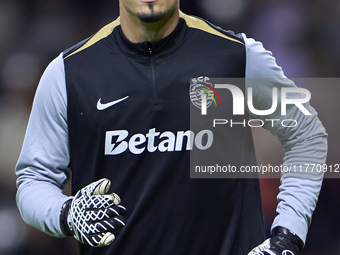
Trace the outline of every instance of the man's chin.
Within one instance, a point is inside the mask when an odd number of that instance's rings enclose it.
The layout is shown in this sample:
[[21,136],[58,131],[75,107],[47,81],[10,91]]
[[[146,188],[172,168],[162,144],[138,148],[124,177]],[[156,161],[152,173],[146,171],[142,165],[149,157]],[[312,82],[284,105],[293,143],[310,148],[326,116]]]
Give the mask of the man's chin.
[[148,23],[152,23],[157,22],[161,20],[162,20],[165,15],[164,13],[154,13],[150,14],[139,14],[138,17],[139,18],[141,22]]

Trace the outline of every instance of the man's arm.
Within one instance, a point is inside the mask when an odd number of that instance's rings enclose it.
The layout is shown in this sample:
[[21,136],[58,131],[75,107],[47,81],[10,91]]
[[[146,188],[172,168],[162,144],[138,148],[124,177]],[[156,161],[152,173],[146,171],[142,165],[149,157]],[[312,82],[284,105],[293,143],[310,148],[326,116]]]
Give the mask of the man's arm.
[[[326,159],[327,151],[327,135],[323,126],[318,118],[315,110],[307,103],[303,105],[312,115],[307,117],[299,110],[291,105],[287,105],[287,115],[281,116],[279,109],[268,116],[259,116],[255,115],[250,112],[251,116],[257,119],[277,119],[281,121],[272,122],[264,121],[264,127],[279,139],[285,152],[283,165],[289,166],[294,165],[300,166],[306,164],[324,164]],[[281,179],[280,194],[277,196],[279,203],[277,207],[278,216],[276,217],[272,226],[272,230],[279,226],[285,227],[294,233],[304,242],[305,242],[313,211],[314,211],[322,183],[322,174],[310,175],[306,175],[306,178],[302,178],[291,173],[283,173]],[[259,109],[263,110],[270,109],[272,104],[272,88],[276,87],[280,89],[286,87],[295,87],[295,84],[290,80],[286,78],[281,68],[276,63],[274,58],[271,53],[263,48],[262,44],[244,36],[247,51],[246,68],[246,87],[253,87],[253,101],[255,109]],[[298,125],[293,128],[283,128],[280,122],[284,119],[293,119],[297,121]],[[297,97],[301,95],[296,94]]]
[[18,190],[17,195],[17,204],[22,216],[26,223],[52,236],[58,237],[73,236],[80,242],[96,247],[106,246],[111,244],[115,239],[114,230],[125,226],[125,208],[121,205],[119,196],[113,193],[107,194],[110,187],[110,180],[102,179],[92,183],[79,190],[74,197],[68,197],[61,193],[64,185],[69,180],[70,170],[69,143],[67,117],[67,97],[63,59],[61,54],[49,65],[42,77],[37,90],[21,154],[16,169]]
[[60,228],[60,211],[65,201],[71,199],[62,194],[62,189],[68,180],[70,174],[69,163],[69,152],[67,118],[67,98],[65,82],[65,76],[62,55],[61,53],[46,69],[41,79],[37,89],[22,149],[16,168],[18,190],[16,199],[18,207],[23,218],[26,223],[50,235],[60,237],[64,236]]

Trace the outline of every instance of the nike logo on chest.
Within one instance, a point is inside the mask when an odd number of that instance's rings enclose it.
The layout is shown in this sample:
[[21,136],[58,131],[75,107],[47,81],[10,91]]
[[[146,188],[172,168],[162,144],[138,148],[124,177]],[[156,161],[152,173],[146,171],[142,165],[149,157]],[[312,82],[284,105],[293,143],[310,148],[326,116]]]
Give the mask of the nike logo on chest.
[[113,101],[106,103],[103,104],[101,101],[101,99],[100,97],[97,103],[97,109],[100,110],[104,110],[110,107],[127,99],[130,96],[126,96],[126,97]]

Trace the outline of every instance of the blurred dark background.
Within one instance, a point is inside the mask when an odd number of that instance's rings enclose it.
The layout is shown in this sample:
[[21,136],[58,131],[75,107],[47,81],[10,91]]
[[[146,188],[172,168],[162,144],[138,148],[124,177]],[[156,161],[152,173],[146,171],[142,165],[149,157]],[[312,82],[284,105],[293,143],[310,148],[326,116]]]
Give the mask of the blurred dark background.
[[[14,167],[19,154],[35,90],[42,73],[50,61],[62,51],[91,35],[118,16],[118,0],[0,0],[0,254],[13,255],[78,254],[76,241],[72,238],[62,239],[50,237],[26,225],[21,218],[15,204],[15,182]],[[181,8],[183,12],[202,17],[223,28],[232,30],[237,33],[245,32],[248,36],[262,42],[267,49],[273,52],[278,64],[283,67],[286,75],[291,78],[322,78],[331,80],[331,84],[307,87],[312,93],[312,102],[325,126],[329,135],[329,149],[328,164],[340,163],[340,154],[338,148],[340,142],[338,112],[340,108],[337,97],[340,93],[339,81],[340,71],[340,22],[338,18],[340,13],[340,2],[336,0],[286,0],[282,1],[262,0],[181,0]],[[307,240],[306,246],[302,254],[315,255],[333,255],[340,254],[340,203],[338,198],[340,193],[340,183],[338,178],[326,178],[324,182]],[[282,163],[282,150],[277,140],[264,130],[254,129],[257,154],[259,163],[277,165]],[[276,198],[278,193],[279,179],[261,179],[261,184],[267,232],[275,216]],[[64,193],[69,194],[69,186]]]

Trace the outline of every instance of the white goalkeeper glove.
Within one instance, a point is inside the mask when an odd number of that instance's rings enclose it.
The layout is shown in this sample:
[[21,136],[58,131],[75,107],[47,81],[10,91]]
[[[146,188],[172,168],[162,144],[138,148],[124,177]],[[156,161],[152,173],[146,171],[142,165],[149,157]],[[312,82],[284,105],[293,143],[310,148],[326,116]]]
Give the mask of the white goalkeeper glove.
[[64,234],[68,236],[73,236],[81,243],[96,247],[108,246],[114,241],[115,237],[112,231],[115,229],[125,226],[125,220],[124,216],[126,209],[120,205],[120,199],[118,195],[114,193],[110,194],[106,194],[110,187],[110,181],[107,179],[102,179],[92,183],[78,191],[74,198],[65,202],[62,208],[60,216],[61,224],[61,228]]
[[277,227],[273,230],[272,237],[266,240],[261,244],[250,251],[247,255],[297,255],[302,249],[304,244],[300,238],[296,235],[286,228],[282,227]]

